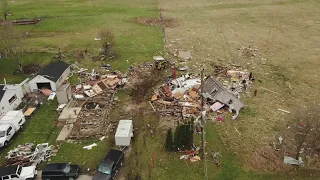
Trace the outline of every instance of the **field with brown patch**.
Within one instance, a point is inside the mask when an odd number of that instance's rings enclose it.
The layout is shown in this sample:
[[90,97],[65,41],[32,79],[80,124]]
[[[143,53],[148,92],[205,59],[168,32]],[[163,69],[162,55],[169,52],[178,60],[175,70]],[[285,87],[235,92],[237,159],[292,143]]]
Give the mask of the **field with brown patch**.
[[[229,63],[238,64],[254,73],[256,80],[252,90],[257,90],[257,96],[253,98],[253,93],[246,94],[242,99],[247,105],[236,121],[227,120],[217,129],[221,135],[231,149],[243,159],[251,159],[246,161],[245,166],[254,169],[270,164],[276,158],[274,154],[270,159],[263,157],[262,152],[270,153],[265,148],[281,134],[292,117],[288,114],[278,111],[278,107],[292,112],[299,108],[319,101],[320,94],[319,77],[320,29],[320,3],[316,1],[295,1],[291,0],[275,1],[271,0],[265,1],[250,1],[246,0],[232,1],[203,1],[189,0],[183,1],[159,0],[159,7],[163,10],[162,14],[165,18],[174,19],[182,23],[179,27],[165,28],[167,47],[172,54],[178,50],[188,50],[192,52],[193,59],[187,63],[193,71],[199,71],[200,67],[204,67],[207,74],[212,74],[214,69],[209,65],[213,63],[225,65]],[[281,170],[283,157],[279,157],[274,167],[267,168],[268,170],[277,169]],[[244,47],[252,47],[256,49],[253,56],[248,50],[243,51]],[[252,163],[252,156],[256,158],[256,162]],[[239,130],[238,134],[235,128]]]

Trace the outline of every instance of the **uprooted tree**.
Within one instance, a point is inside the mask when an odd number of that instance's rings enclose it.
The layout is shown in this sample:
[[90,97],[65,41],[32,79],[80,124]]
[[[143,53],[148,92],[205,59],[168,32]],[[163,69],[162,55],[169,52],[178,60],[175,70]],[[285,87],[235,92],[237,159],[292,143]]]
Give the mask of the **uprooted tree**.
[[292,129],[294,134],[295,143],[294,148],[297,148],[294,150],[296,159],[297,159],[304,153],[308,155],[318,153],[320,152],[320,107],[319,105],[315,105],[315,106],[300,110],[296,111],[293,114],[293,121],[294,125]]
[[24,57],[23,59],[23,54],[25,51],[23,42],[25,37],[23,34],[13,27],[13,25],[9,23],[4,23],[0,28],[0,55],[4,57],[14,61],[17,65],[20,72],[23,72],[23,63]]
[[4,19],[7,20],[7,17],[9,12],[9,8],[8,1],[6,0],[1,0],[1,8]]

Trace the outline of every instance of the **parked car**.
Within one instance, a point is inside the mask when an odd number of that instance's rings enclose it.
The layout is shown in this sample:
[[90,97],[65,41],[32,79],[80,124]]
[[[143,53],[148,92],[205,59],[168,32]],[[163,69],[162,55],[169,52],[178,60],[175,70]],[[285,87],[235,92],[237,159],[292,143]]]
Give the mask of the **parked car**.
[[15,130],[13,127],[14,126],[8,125],[0,125],[0,148],[8,145],[9,142],[11,138],[12,138],[16,131]]
[[111,149],[108,153],[106,157],[104,159],[100,164],[98,168],[97,172],[93,178],[93,180],[109,180],[114,179],[118,172],[120,168],[123,164],[124,157],[124,153],[123,152],[119,150]]
[[17,166],[1,167],[0,168],[0,180],[30,180],[35,178],[37,174],[37,171],[35,166],[23,167],[19,165],[15,165]]
[[42,173],[42,179],[45,180],[74,180],[79,176],[79,172],[80,168],[78,165],[72,165],[65,163],[54,163],[52,164],[47,164],[43,170]]

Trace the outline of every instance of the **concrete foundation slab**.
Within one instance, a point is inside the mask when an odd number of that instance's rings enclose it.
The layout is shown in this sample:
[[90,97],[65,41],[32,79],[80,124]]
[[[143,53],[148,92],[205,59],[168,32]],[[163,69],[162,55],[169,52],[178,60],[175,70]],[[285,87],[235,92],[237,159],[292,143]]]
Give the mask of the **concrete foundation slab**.
[[73,124],[66,124],[61,131],[56,140],[59,141],[63,141],[68,137],[72,130],[73,126]]
[[58,121],[74,120],[78,119],[77,118],[77,115],[78,117],[80,110],[81,112],[81,107],[77,107],[75,108],[64,108],[60,115],[58,119]]

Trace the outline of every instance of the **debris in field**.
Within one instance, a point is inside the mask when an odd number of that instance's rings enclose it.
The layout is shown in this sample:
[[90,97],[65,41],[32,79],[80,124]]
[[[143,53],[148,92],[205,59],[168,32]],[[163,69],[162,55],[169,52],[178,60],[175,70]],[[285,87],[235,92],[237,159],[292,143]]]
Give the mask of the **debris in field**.
[[100,41],[102,39],[100,38],[94,38],[95,41]]
[[221,109],[221,108],[225,105],[219,102],[217,102],[215,103],[211,106],[210,105],[210,109],[214,110],[212,111],[217,111]]
[[283,142],[283,137],[281,136],[280,135],[278,139],[279,141],[280,146]]
[[95,144],[94,142],[93,144],[86,146],[83,147],[83,149],[91,150],[93,147],[97,146],[96,142]]
[[188,159],[189,157],[189,155],[184,155],[180,156],[180,159]]
[[5,158],[5,164],[8,166],[20,165],[25,166],[36,165],[48,159],[52,156],[53,146],[46,143],[39,144],[36,146],[32,143],[26,143],[23,145],[19,145],[15,148],[11,150],[8,152],[6,157]]
[[222,157],[220,153],[218,152],[211,151],[211,157],[213,158],[213,162],[217,164],[217,165],[221,165],[220,157]]
[[137,19],[138,23],[145,25],[158,26],[172,28],[170,27],[175,27],[179,25],[179,23],[175,20],[171,19],[157,18],[139,18]]
[[178,57],[182,59],[183,60],[188,60],[192,59],[192,56],[190,51],[179,51],[178,53]]
[[304,164],[304,163],[301,158],[300,156],[299,159],[300,160],[297,160],[293,158],[288,156],[284,156],[284,158],[283,162],[286,164],[294,165],[303,166]]
[[190,159],[191,162],[195,162],[200,161],[201,158],[198,156],[196,155],[191,158]]
[[189,67],[187,66],[183,66],[185,67],[181,67],[177,70],[182,71],[188,71],[189,69]]
[[102,141],[107,137],[103,136],[100,138],[98,139],[101,141]]
[[289,114],[291,112],[289,111],[278,108],[279,111],[284,112]]
[[256,47],[245,47],[243,46],[239,48],[239,49],[245,57],[253,57],[257,56],[256,53],[258,50],[258,48]]

